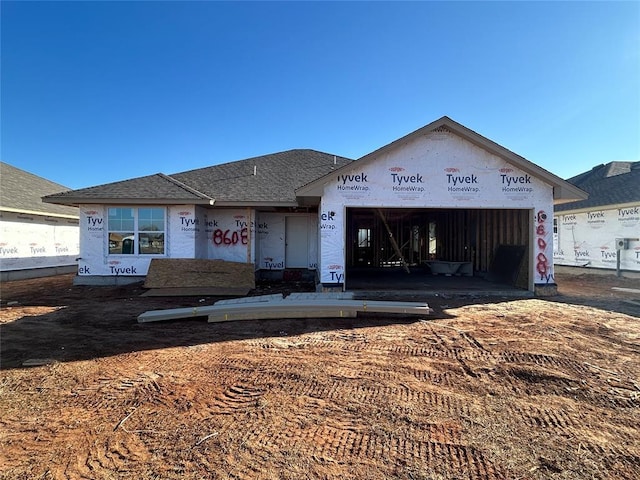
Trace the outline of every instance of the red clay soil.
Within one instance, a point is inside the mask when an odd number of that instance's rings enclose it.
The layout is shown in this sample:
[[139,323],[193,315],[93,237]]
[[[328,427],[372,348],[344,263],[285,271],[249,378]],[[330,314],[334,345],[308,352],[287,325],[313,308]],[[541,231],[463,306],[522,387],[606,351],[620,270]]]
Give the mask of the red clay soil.
[[[118,287],[74,287],[70,276],[2,283],[0,321],[0,477],[4,479],[203,479],[618,479],[639,479],[640,471],[640,295],[611,288],[640,289],[640,280],[585,275],[558,277],[560,296],[534,299],[427,297],[435,313],[430,317],[370,316],[339,320],[328,319],[249,321],[208,324],[203,318],[138,325],[135,317],[146,310],[212,304],[217,297],[144,298],[142,285]],[[262,285],[254,294],[305,289],[310,285]]]

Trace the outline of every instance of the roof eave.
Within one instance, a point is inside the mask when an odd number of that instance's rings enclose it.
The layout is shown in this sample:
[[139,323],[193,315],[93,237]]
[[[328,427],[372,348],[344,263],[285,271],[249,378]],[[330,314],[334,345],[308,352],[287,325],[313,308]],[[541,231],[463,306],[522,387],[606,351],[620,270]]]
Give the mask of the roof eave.
[[263,201],[265,202],[257,201],[216,201],[215,204],[216,207],[298,207],[301,205],[295,201]]
[[589,194],[583,190],[565,181],[562,184],[553,184],[553,193],[554,205],[557,205],[565,203],[579,201],[588,199]]
[[92,204],[125,205],[185,205],[189,204],[200,205],[214,205],[215,199],[196,199],[192,198],[186,199],[146,198],[119,198],[97,197],[42,197],[43,202],[62,205],[73,206]]
[[0,211],[8,212],[27,215],[37,215],[45,217],[50,217],[72,219],[79,219],[78,215],[63,214],[32,210],[24,209],[19,209],[8,207],[0,207]]

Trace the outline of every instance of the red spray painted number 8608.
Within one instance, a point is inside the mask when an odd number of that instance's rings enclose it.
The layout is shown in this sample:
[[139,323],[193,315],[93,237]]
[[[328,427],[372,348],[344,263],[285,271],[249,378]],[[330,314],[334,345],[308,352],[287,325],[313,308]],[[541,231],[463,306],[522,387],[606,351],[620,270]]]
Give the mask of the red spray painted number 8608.
[[248,239],[247,228],[243,228],[242,230],[238,231],[225,230],[217,229],[213,232],[212,239],[214,245],[219,246],[224,245],[229,246],[238,244],[239,242],[244,245],[248,245]]

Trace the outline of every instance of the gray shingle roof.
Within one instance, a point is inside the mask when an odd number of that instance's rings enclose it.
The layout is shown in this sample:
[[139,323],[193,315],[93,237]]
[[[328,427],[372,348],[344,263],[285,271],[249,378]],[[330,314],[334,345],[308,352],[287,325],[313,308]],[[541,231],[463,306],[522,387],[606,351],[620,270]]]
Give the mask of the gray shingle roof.
[[609,164],[596,166],[591,170],[580,174],[567,180],[570,183],[589,193],[588,199],[556,206],[554,211],[564,211],[636,202],[640,202],[640,161],[634,162],[610,162]]
[[0,209],[9,209],[13,211],[41,213],[45,215],[58,215],[79,216],[77,208],[67,206],[44,203],[40,198],[44,195],[60,192],[69,188],[25,171],[0,161]]
[[350,162],[350,159],[307,149],[298,149],[256,157],[169,175],[158,174],[46,196],[45,201],[66,204],[97,203],[190,203],[203,204],[215,199],[215,205],[254,205],[296,205],[295,189]]
[[179,173],[170,176],[216,199],[216,204],[230,202],[272,204],[296,202],[295,190],[301,186],[351,162],[353,160],[307,149],[296,149]]
[[96,203],[157,203],[160,199],[166,203],[209,203],[209,197],[166,175],[159,173],[157,174],[75,190],[68,191],[44,197],[45,201],[67,204]]

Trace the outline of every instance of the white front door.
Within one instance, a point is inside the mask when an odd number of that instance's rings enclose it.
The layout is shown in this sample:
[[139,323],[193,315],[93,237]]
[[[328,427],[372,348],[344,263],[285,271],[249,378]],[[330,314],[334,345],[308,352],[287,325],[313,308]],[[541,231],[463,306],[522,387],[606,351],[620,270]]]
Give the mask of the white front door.
[[308,217],[304,216],[287,216],[285,230],[285,268],[308,268]]

